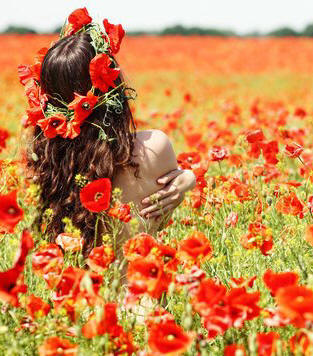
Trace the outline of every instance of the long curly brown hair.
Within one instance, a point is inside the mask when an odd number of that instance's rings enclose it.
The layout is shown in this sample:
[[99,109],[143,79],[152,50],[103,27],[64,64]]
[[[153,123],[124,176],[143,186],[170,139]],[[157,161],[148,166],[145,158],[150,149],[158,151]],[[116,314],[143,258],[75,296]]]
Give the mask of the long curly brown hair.
[[[94,242],[96,214],[90,212],[81,205],[79,194],[79,188],[75,182],[75,175],[80,174],[84,176],[90,181],[106,177],[113,180],[118,169],[129,166],[134,168],[134,175],[138,175],[138,166],[133,160],[134,140],[136,136],[136,131],[131,111],[125,94],[121,89],[120,96],[123,101],[123,110],[119,112],[111,111],[104,105],[97,107],[82,125],[80,135],[74,139],[65,139],[58,136],[49,140],[44,136],[40,127],[36,125],[31,136],[33,141],[27,155],[27,166],[35,181],[41,186],[40,205],[34,228],[42,225],[44,211],[48,208],[53,209],[53,215],[46,229],[49,240],[54,241],[58,234],[64,231],[63,217],[69,217],[75,227],[79,228],[85,241],[84,252],[89,251]],[[91,89],[92,85],[89,73],[89,63],[95,55],[90,36],[84,33],[66,37],[60,40],[51,47],[44,58],[41,71],[41,87],[48,96],[51,103],[55,106],[60,106],[59,102],[54,99],[56,97],[69,104],[74,98],[74,92],[84,95]],[[89,123],[90,122],[102,127],[108,137],[114,139],[110,141],[99,139],[99,128]],[[117,85],[123,82],[122,73],[116,81]],[[100,91],[95,95],[101,95]]]

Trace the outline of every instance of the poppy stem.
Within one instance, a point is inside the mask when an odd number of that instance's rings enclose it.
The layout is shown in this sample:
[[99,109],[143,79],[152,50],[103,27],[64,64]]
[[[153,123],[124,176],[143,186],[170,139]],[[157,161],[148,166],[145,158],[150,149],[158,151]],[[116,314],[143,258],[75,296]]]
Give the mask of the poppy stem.
[[98,226],[100,217],[100,214],[97,214],[97,216],[95,224],[95,228],[94,243],[94,247],[98,246],[97,245],[98,230]]
[[223,175],[222,170],[221,163],[219,160],[218,163],[221,177]]
[[298,156],[298,158],[302,164],[306,167],[307,167],[307,166],[303,160],[302,160],[301,156]]

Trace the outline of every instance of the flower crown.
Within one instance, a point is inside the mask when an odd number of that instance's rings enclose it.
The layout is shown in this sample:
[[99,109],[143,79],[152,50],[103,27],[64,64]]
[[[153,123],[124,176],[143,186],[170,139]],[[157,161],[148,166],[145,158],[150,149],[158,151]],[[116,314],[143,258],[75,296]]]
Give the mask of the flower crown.
[[[92,87],[85,96],[76,93],[73,101],[69,103],[65,103],[62,98],[50,97],[62,104],[62,107],[57,107],[48,102],[48,96],[41,87],[40,79],[41,67],[48,48],[42,48],[37,54],[34,65],[21,65],[17,68],[21,84],[25,86],[25,93],[28,99],[29,108],[22,120],[23,127],[34,126],[39,125],[46,138],[53,138],[57,136],[72,139],[76,138],[80,133],[80,128],[83,123],[98,106],[106,105],[108,110],[114,109],[118,113],[122,112],[124,100],[129,98],[123,94],[127,88],[123,82],[117,86],[115,82],[119,75],[120,71],[113,56],[118,53],[125,32],[121,24],[117,25],[109,23],[107,19],[103,19],[103,28],[97,23],[93,23],[86,8],[81,8],[72,12],[68,18],[68,23],[63,26],[60,35],[60,39],[83,32],[88,33],[91,38],[91,45],[94,47],[96,55],[90,62],[89,71],[92,83]],[[103,139],[108,139],[103,129],[98,125],[91,123],[100,129],[99,137]],[[95,95],[95,89],[99,89],[103,93],[100,97]],[[54,41],[51,46],[55,45]]]

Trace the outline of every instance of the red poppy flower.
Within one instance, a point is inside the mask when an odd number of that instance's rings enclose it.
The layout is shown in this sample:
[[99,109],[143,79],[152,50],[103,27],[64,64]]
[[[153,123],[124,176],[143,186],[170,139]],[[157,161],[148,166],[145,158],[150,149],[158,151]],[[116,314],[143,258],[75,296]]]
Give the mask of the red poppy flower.
[[48,99],[47,95],[43,93],[41,88],[40,87],[34,79],[28,80],[25,86],[25,93],[28,99],[28,101],[30,108],[37,108],[42,107],[40,108],[45,109]]
[[10,135],[7,129],[1,128],[0,129],[0,153],[3,148],[6,148],[6,141]]
[[279,199],[276,204],[276,210],[281,213],[296,216],[298,215],[302,219],[304,215],[303,211],[304,207],[304,204],[299,200],[295,192],[290,192],[289,195],[284,196]]
[[129,282],[129,290],[135,294],[139,294],[148,293],[151,297],[156,298],[160,298],[163,292],[166,292],[170,283],[172,279],[172,275],[164,271],[164,265],[163,261],[158,258],[155,258],[151,256],[137,258],[133,261],[130,261],[129,266],[128,264],[127,278]]
[[72,356],[77,356],[78,354],[78,345],[72,343],[68,340],[57,337],[51,337],[47,339],[46,339],[42,345],[38,347],[39,355],[40,356],[57,356],[61,355]]
[[116,203],[115,204],[112,208],[109,209],[107,213],[108,215],[118,219],[121,221],[126,223],[130,221],[131,219],[131,210],[129,205],[128,204]]
[[208,332],[208,336],[207,336],[209,340],[213,340],[218,335],[223,335],[227,330],[233,326],[232,324],[232,320],[230,316],[228,308],[224,306],[216,305],[215,307],[210,309],[210,311],[202,320],[204,326],[207,330]]
[[207,278],[202,280],[199,286],[197,292],[193,296],[191,301],[196,311],[200,313],[203,317],[210,313],[210,308],[214,307],[223,301],[226,295],[226,289],[224,285],[218,284],[212,279]]
[[296,158],[300,156],[303,151],[304,150],[302,146],[294,142],[290,144],[287,144],[285,148],[285,153],[288,157],[292,158]]
[[311,339],[308,334],[308,333],[302,331],[298,331],[294,336],[290,338],[289,343],[292,353],[296,355],[299,354],[303,356],[311,356],[313,353],[313,344]]
[[307,112],[305,111],[306,110],[300,107],[299,107],[295,109],[294,114],[294,115],[299,117],[300,118],[304,118],[307,114]]
[[51,308],[49,304],[45,302],[39,297],[37,297],[33,294],[31,294],[31,295],[27,297],[27,301],[26,308],[27,313],[34,319],[48,314]]
[[149,331],[148,345],[155,354],[170,355],[180,355],[187,351],[193,340],[192,336],[185,332],[182,328],[172,321],[166,321],[159,324],[154,323],[150,326]]
[[191,234],[191,235],[184,239],[179,242],[179,254],[184,261],[186,258],[195,262],[199,262],[206,258],[211,257],[213,250],[209,240],[207,238],[202,232],[196,231]]
[[247,141],[250,143],[255,143],[260,142],[265,140],[265,137],[263,133],[262,129],[256,129],[256,130],[248,132],[246,136]]
[[263,280],[269,290],[270,290],[272,295],[275,295],[280,288],[289,286],[293,285],[297,285],[299,278],[298,274],[294,272],[283,272],[277,273],[273,272],[270,268],[264,273],[263,278]]
[[184,100],[187,104],[188,103],[192,101],[192,97],[190,93],[185,93],[184,96]]
[[278,163],[277,154],[279,153],[278,142],[276,141],[271,141],[267,143],[264,142],[260,144],[262,149],[263,155],[266,161],[266,163],[275,165]]
[[31,68],[33,75],[34,79],[40,82],[40,79],[41,69],[44,58],[48,51],[48,48],[44,47],[38,51],[36,56],[35,57],[35,63]]
[[114,82],[118,77],[120,72],[120,68],[110,68],[111,60],[106,54],[102,53],[103,54],[99,54],[92,59],[90,63],[90,75],[92,82],[93,86],[99,89],[105,94],[111,86],[113,88],[117,86]]
[[58,245],[50,243],[46,245],[40,246],[38,250],[32,255],[32,268],[35,274],[43,277],[50,288],[54,287],[58,282],[61,277],[60,273],[61,273],[63,266],[63,254],[61,250]]
[[49,138],[53,138],[57,136],[57,135],[61,135],[65,133],[66,131],[66,125],[67,125],[66,121],[66,117],[62,114],[57,114],[51,117],[46,117],[42,119],[37,122],[37,125],[43,130],[45,137]]
[[32,79],[34,79],[34,74],[31,68],[31,66],[25,65],[19,65],[18,68],[18,74],[20,83],[25,86],[28,81]]
[[239,288],[246,287],[244,288],[248,287],[252,288],[255,280],[256,280],[257,277],[255,276],[248,278],[247,279],[242,277],[235,278],[231,278],[231,281],[234,286]]
[[87,275],[89,276],[91,283],[91,287],[87,292],[92,296],[97,294],[101,285],[103,281],[103,276],[99,275],[95,273],[90,273],[80,268],[68,267],[63,272],[60,280],[56,287],[55,302],[61,302],[70,298],[71,299],[75,300],[76,297],[82,292],[81,287],[81,282],[83,278]]
[[87,25],[92,22],[92,18],[90,17],[88,12],[86,8],[84,7],[85,8],[81,8],[77,9],[70,14],[68,18],[68,22],[72,25],[72,32],[69,34],[75,33],[79,30],[84,26]]
[[45,118],[43,111],[41,107],[37,107],[26,110],[26,114],[25,117],[22,118],[22,124],[24,128],[26,128],[30,126],[36,126],[36,125],[40,119],[41,120]]
[[16,225],[23,219],[24,213],[22,209],[18,206],[17,201],[17,189],[5,195],[0,195],[0,228],[2,228],[9,233],[13,233]]
[[125,34],[125,32],[121,24],[116,25],[109,23],[107,19],[104,19],[103,22],[104,27],[107,34],[109,38],[110,44],[110,49],[112,54],[114,55],[118,53],[119,52],[121,43]]
[[260,315],[261,309],[258,305],[260,298],[260,292],[248,293],[245,288],[234,288],[229,291],[225,302],[229,309],[229,314],[232,320],[232,324],[237,327],[242,327],[245,320],[252,320]]
[[177,266],[178,268],[179,261],[177,257],[177,250],[174,248],[170,246],[161,244],[158,244],[156,251],[156,255],[163,259],[165,272],[166,271],[177,271]]
[[150,253],[152,249],[157,247],[158,245],[157,241],[150,235],[145,233],[140,233],[129,239],[124,243],[123,248],[124,257],[129,261],[132,261],[139,257],[146,257]]
[[81,123],[92,113],[93,109],[96,104],[98,100],[98,97],[93,94],[92,91],[88,91],[87,96],[83,96],[79,94],[75,93],[75,97],[73,101],[68,105],[69,110],[74,110],[74,120],[77,122]]
[[109,266],[114,260],[114,252],[111,246],[107,245],[103,245],[98,247],[93,248],[88,257],[86,261],[87,265],[89,266],[91,270],[95,272],[100,273],[107,269]]
[[[244,346],[236,344],[232,344],[225,347],[224,352],[224,356],[235,356],[240,354],[241,356],[245,356],[247,355],[245,350]],[[240,352],[237,352],[238,351]]]
[[226,147],[214,146],[209,150],[209,157],[211,161],[220,161],[225,159],[228,158],[229,154],[229,150]]
[[256,342],[258,346],[258,355],[261,356],[272,356],[276,354],[277,348],[277,340],[281,339],[280,338],[280,335],[276,332],[269,332],[267,333],[258,333],[256,338]]
[[197,152],[190,152],[188,153],[182,153],[177,156],[177,161],[181,168],[184,169],[192,169],[193,165],[194,165],[200,162],[201,160],[200,154]]
[[89,183],[81,189],[80,194],[80,199],[83,206],[87,209],[92,212],[96,212],[97,213],[108,209],[110,205],[111,187],[111,183],[110,179],[106,178],[102,178]]
[[292,285],[279,289],[276,294],[275,299],[277,303],[279,310],[285,318],[289,318],[291,323],[295,326],[301,328],[306,326],[307,322],[313,322],[313,291],[307,287],[303,286]]
[[16,261],[13,267],[6,271],[0,273],[0,299],[4,302],[10,303],[13,306],[19,306],[18,293],[26,293],[27,287],[23,282],[23,274],[25,263],[26,257],[31,249],[33,248],[33,240],[31,236],[27,230],[24,230],[22,235],[20,248],[17,255]]
[[243,247],[247,249],[259,248],[263,255],[268,255],[273,247],[273,238],[271,230],[259,222],[255,223],[249,224],[249,233],[241,237],[240,241]]
[[116,314],[117,307],[117,303],[108,303],[103,306],[103,311],[100,318],[96,314],[92,314],[89,319],[87,323],[82,327],[82,332],[83,336],[89,339],[99,335],[103,335],[107,333],[114,337],[118,337],[122,330],[122,327],[118,325],[117,312]]
[[77,120],[71,119],[73,120],[68,121],[66,125],[65,130],[61,130],[63,131],[59,134],[64,138],[66,138],[73,139],[80,135],[80,129],[81,123],[76,121]]

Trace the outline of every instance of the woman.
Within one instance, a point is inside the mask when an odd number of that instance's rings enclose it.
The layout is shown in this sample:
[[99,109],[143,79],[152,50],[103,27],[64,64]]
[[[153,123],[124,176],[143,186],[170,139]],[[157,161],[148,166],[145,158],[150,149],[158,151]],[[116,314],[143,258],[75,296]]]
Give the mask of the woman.
[[[41,108],[44,100],[44,116],[33,120],[34,115],[28,112],[28,121],[26,126],[33,124],[32,148],[28,155],[28,166],[31,170],[35,180],[41,186],[41,210],[37,223],[41,224],[44,211],[48,208],[52,209],[53,215],[47,227],[47,232],[52,242],[64,229],[63,217],[69,217],[74,225],[81,230],[84,241],[84,254],[87,255],[95,244],[102,245],[101,237],[108,227],[103,222],[95,232],[96,214],[84,208],[80,201],[80,187],[77,183],[77,174],[90,182],[105,177],[112,181],[113,188],[118,187],[122,190],[122,203],[134,202],[143,218],[138,230],[142,232],[147,224],[149,233],[155,233],[162,225],[161,215],[170,213],[182,202],[184,193],[195,186],[195,178],[192,171],[178,171],[175,155],[168,137],[160,130],[149,130],[136,133],[131,111],[128,102],[127,92],[123,87],[124,80],[113,55],[119,46],[109,34],[120,28],[105,21],[107,36],[106,41],[111,40],[110,45],[101,53],[96,53],[106,45],[98,35],[96,28],[92,26],[85,9],[78,9],[86,12],[77,17],[83,24],[77,24],[77,18],[73,18],[66,36],[59,40],[44,54],[40,69],[40,81],[36,82],[40,86],[38,102]],[[122,243],[131,233],[126,225],[118,245],[119,250]],[[109,66],[96,77],[104,59],[109,61]],[[106,76],[110,76],[110,88],[104,87]],[[86,113],[81,121],[76,120],[84,109]],[[74,121],[69,121],[68,113],[73,111]],[[153,203],[149,197],[153,194],[158,201]],[[85,101],[78,112],[77,104]],[[99,43],[95,47],[95,37]],[[28,95],[29,103],[33,99]],[[99,104],[101,97],[104,103]],[[38,111],[38,107],[30,109]],[[69,132],[69,122],[72,125]]]

